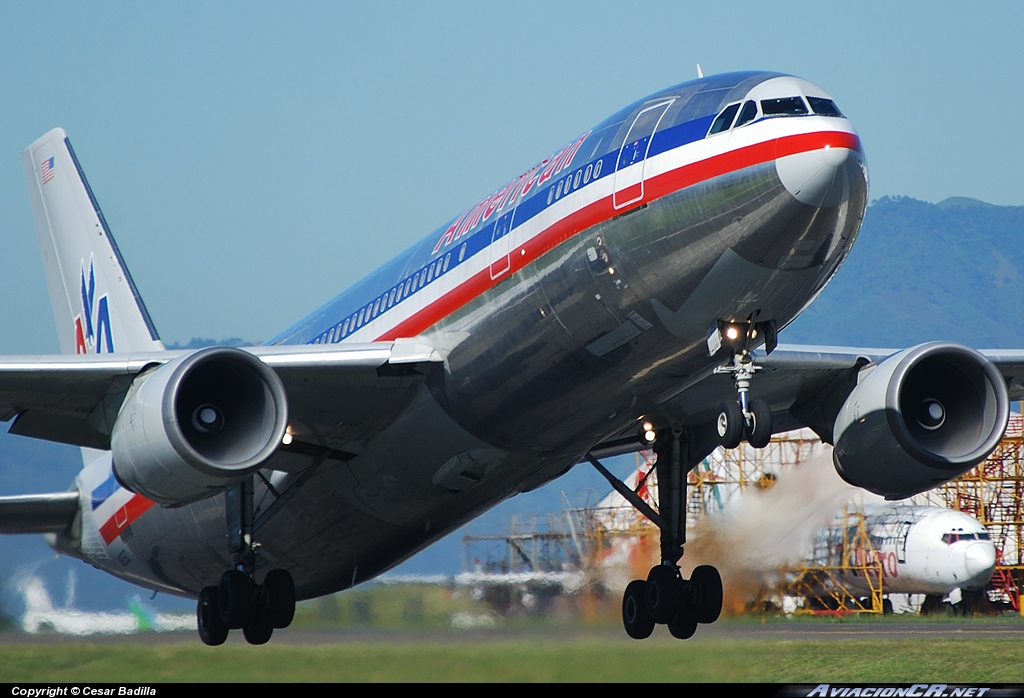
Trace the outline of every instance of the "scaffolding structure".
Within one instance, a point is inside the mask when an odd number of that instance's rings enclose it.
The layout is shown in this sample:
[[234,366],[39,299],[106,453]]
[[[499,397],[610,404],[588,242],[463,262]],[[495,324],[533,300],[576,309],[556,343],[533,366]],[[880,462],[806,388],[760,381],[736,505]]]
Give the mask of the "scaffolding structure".
[[766,609],[771,607],[786,608],[784,599],[794,599],[790,613],[826,614],[839,615],[851,613],[883,613],[886,609],[883,598],[884,573],[882,560],[874,554],[874,546],[867,529],[864,512],[847,508],[833,525],[820,530],[804,563],[779,568],[779,582],[763,591],[762,596],[751,604],[752,608]]
[[[598,595],[616,596],[631,579],[644,578],[656,562],[659,551],[659,530],[614,491],[594,506],[566,510],[558,514],[512,516],[508,534],[485,536],[467,536],[463,538],[464,558],[462,579],[489,588],[514,586],[534,597],[538,588],[580,591]],[[811,430],[806,429],[777,435],[765,449],[754,449],[745,444],[734,450],[718,449],[688,474],[687,501],[687,526],[693,526],[751,488],[762,490],[773,486],[779,474],[814,457],[828,454],[828,449]],[[807,598],[807,607],[831,608],[835,597],[842,600],[837,609],[856,607],[855,596],[841,582],[856,566],[847,560],[825,560],[812,557],[804,563],[778,572],[777,579],[792,581]],[[657,507],[657,474],[653,452],[636,453],[636,469],[624,482],[653,507]],[[855,609],[881,610],[881,591]],[[771,594],[786,594],[786,589],[772,587]]]
[[[547,515],[520,515],[512,519],[509,535],[465,537],[465,570],[472,574],[518,579],[521,584],[615,596],[631,579],[644,578],[659,553],[659,530],[614,491],[597,504]],[[1010,608],[1024,615],[1021,593],[1024,588],[1024,417],[1013,414],[1002,443],[986,461],[958,479],[913,498],[911,503],[955,509],[975,517],[987,528],[997,548],[997,566],[987,594],[992,609]],[[873,559],[862,513],[847,511],[841,524],[822,522],[822,531],[806,560],[777,571],[775,579],[751,605],[755,608],[779,606],[781,599],[801,599],[790,612],[882,612],[885,605],[881,563]],[[766,449],[754,449],[744,444],[733,450],[718,449],[688,474],[687,501],[687,527],[695,526],[706,517],[725,508],[745,491],[772,488],[780,474],[831,451],[808,429],[776,435]],[[652,452],[637,453],[635,470],[624,483],[657,509],[657,473]]]
[[586,532],[579,531],[580,525],[578,521],[581,510],[568,510],[560,513],[538,514],[516,514],[511,517],[509,533],[499,535],[463,536],[463,569],[484,575],[532,575],[555,574],[579,570],[584,556],[583,548]]
[[949,508],[969,514],[979,520],[991,535],[997,549],[997,562],[989,594],[990,601],[1007,605],[1022,614],[1021,591],[1024,586],[1024,419],[1018,414],[1012,414],[1004,438],[990,457],[977,467],[953,481],[914,497],[915,503]]

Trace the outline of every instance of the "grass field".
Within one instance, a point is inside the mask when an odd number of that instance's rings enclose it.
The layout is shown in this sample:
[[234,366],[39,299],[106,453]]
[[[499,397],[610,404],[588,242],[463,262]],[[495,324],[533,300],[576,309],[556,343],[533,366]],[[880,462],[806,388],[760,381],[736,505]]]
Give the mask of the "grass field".
[[[748,616],[724,619],[687,642],[672,640],[662,627],[646,642],[629,641],[622,631],[617,600],[571,609],[554,604],[535,614],[502,615],[484,601],[439,587],[377,585],[300,604],[292,629],[277,632],[269,645],[251,648],[236,631],[225,646],[208,649],[191,632],[168,635],[144,633],[124,639],[73,640],[54,635],[29,637],[12,632],[0,633],[0,682],[223,682],[384,681],[761,682],[788,683],[853,682],[1024,683],[1024,618],[970,618],[877,616],[817,617]],[[1022,637],[1013,638],[1019,622]]]
[[327,644],[273,644],[254,648],[234,641],[217,648],[205,648],[190,636],[179,642],[97,642],[5,643],[0,636],[0,682],[176,682],[431,681],[718,682],[781,682],[785,683],[860,682],[1024,683],[1024,641],[1002,639],[808,640],[706,639],[681,643],[664,637],[638,643],[604,636],[567,639],[523,638],[508,640],[444,632],[428,637],[398,637],[393,641],[349,641]]

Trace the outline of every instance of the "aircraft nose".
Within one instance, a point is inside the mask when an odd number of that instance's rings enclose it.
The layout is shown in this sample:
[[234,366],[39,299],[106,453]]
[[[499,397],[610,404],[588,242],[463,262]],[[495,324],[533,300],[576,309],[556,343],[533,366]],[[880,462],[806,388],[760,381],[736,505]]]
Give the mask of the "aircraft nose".
[[972,543],[965,552],[965,567],[973,586],[981,586],[990,580],[996,561],[995,548],[992,544]]
[[863,158],[859,152],[842,147],[825,146],[819,149],[781,157],[776,160],[776,169],[781,182],[792,196],[802,203],[818,207],[834,206],[847,200],[867,186],[867,170]]

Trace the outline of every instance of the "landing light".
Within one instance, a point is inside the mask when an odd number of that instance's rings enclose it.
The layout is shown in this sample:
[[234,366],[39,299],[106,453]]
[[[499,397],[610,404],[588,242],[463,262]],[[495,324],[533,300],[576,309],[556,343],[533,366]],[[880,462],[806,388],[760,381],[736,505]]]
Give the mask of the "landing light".
[[288,445],[292,442],[293,438],[290,432],[290,426],[284,435],[283,434],[282,443],[284,445]]
[[735,325],[730,325],[726,330],[726,335],[727,339],[732,340],[736,340],[739,336],[739,330]]

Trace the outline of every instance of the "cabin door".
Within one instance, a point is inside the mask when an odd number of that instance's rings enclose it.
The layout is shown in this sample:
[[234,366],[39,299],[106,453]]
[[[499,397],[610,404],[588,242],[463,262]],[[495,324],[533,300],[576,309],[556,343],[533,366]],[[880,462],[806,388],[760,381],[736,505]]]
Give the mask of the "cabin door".
[[511,228],[515,210],[515,208],[499,217],[495,223],[489,248],[490,258],[490,278],[494,280],[507,273],[510,268],[510,256]]
[[613,207],[617,209],[639,202],[644,199],[644,182],[646,174],[646,161],[653,136],[674,98],[645,108],[636,116],[626,135],[617,160],[614,176]]

